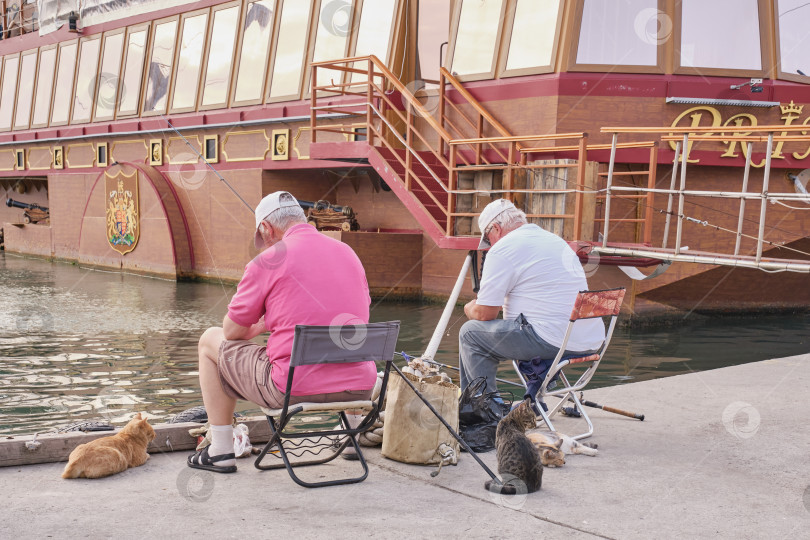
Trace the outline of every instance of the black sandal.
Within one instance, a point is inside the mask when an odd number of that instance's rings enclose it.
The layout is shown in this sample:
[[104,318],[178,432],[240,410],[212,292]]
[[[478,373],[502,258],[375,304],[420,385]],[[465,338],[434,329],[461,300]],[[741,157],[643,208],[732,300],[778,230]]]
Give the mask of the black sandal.
[[212,457],[209,456],[208,451],[209,447],[206,447],[187,458],[187,463],[189,467],[199,469],[222,473],[232,473],[237,471],[237,465],[226,466],[216,465],[217,462],[236,458],[234,453],[223,454]]

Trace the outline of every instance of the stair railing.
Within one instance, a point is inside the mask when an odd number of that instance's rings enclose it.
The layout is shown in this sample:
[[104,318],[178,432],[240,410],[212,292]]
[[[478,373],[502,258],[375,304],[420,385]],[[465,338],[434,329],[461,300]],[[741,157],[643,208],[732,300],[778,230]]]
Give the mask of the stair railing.
[[[444,236],[456,236],[456,219],[475,217],[477,213],[457,211],[457,196],[483,194],[480,190],[458,188],[459,173],[487,170],[502,172],[503,189],[487,189],[485,194],[500,193],[507,198],[532,195],[574,194],[573,212],[561,214],[527,214],[528,218],[547,218],[572,220],[572,240],[582,239],[583,194],[590,189],[586,184],[586,166],[589,149],[604,149],[604,145],[588,145],[586,133],[572,133],[513,136],[449,73],[443,69],[438,92],[438,120],[420,101],[380,60],[373,56],[312,63],[310,128],[312,144],[318,142],[318,133],[329,132],[353,135],[358,124],[336,122],[333,115],[327,124],[324,114],[341,115],[346,120],[353,118],[363,121],[369,145],[385,148],[403,168],[405,189],[415,195],[417,186],[440,211],[442,224],[421,205]],[[514,186],[517,171],[528,172],[544,168],[568,168],[576,170],[575,179],[562,189],[525,189]],[[528,158],[538,154],[550,154],[554,157],[572,156],[576,161],[527,164]],[[462,132],[447,113],[448,106],[474,130],[474,137],[461,137]],[[332,73],[341,73],[342,81],[318,85],[318,72],[325,69]],[[477,119],[474,123],[454,101],[459,98],[467,103],[475,113]],[[454,91],[454,100],[447,97],[448,82]],[[555,146],[555,141],[570,141],[567,145]],[[420,176],[416,171],[417,166],[428,173]],[[435,166],[425,160],[432,156]],[[530,146],[531,141],[545,146]],[[498,136],[484,135],[496,131]]]

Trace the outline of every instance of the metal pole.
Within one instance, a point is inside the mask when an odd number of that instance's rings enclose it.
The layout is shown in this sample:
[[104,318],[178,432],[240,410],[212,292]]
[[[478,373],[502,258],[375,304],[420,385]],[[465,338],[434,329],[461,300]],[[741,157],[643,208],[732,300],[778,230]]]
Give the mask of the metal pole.
[[683,154],[683,162],[681,168],[681,176],[678,213],[678,219],[676,233],[675,255],[679,254],[681,249],[682,231],[683,220],[684,194],[686,179],[687,160],[688,160],[689,151],[688,132],[684,136],[684,142],[683,147],[685,150]]
[[760,263],[762,257],[765,223],[765,217],[766,213],[768,196],[769,178],[771,170],[771,156],[773,148],[773,139],[774,135],[771,131],[768,136],[766,160],[764,174],[762,190],[762,194],[759,229],[758,233],[756,257],[756,262]]
[[615,160],[617,141],[618,134],[614,133],[612,137],[611,149],[609,166],[606,189],[605,210],[603,237],[603,242],[602,247],[607,247],[608,237],[609,221],[610,207],[611,189]]
[[432,361],[440,343],[461,290],[465,278],[469,270],[472,259],[471,254],[468,254],[463,264],[459,275],[438,324],[426,349],[422,357],[423,360]]
[[[746,203],[746,199],[743,197],[740,201],[740,206],[738,220],[737,236],[735,246],[734,255],[739,255],[739,251],[741,243],[745,207]],[[747,146],[746,163],[744,173],[744,177],[742,187],[742,192],[746,192],[748,184],[752,157],[752,143],[748,141]]]
[[[670,193],[668,197],[667,211],[665,220],[665,224],[663,236],[662,248],[666,248],[668,239],[673,201],[673,193]],[[681,142],[676,143],[675,154],[670,186],[670,191],[674,191],[678,170],[678,163],[680,155],[681,146]]]

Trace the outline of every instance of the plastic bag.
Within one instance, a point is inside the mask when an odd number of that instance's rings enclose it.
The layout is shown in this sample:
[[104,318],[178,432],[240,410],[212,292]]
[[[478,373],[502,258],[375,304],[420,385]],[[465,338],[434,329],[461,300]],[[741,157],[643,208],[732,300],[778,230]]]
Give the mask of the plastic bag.
[[233,434],[234,432],[234,453],[236,458],[247,457],[251,455],[252,451],[252,447],[248,435],[248,426],[240,423],[234,427]]
[[463,391],[459,400],[459,432],[463,440],[476,452],[485,452],[495,448],[495,437],[497,425],[504,415],[504,406],[494,399],[501,396],[498,392],[485,392],[487,380],[483,377],[479,377],[471,382]]

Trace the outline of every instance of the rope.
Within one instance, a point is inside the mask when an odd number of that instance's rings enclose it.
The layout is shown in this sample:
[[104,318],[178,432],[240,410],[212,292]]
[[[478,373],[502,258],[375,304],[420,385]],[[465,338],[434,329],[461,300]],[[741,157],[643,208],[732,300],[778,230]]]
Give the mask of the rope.
[[[722,227],[718,225],[712,224],[707,221],[703,221],[672,211],[668,212],[662,209],[656,209],[660,213],[665,214],[684,219],[687,221],[699,224],[705,227],[713,228],[716,230],[742,236],[742,237],[756,241],[758,241],[758,237],[746,234]],[[769,241],[763,239],[763,243],[771,246],[791,251],[810,257],[810,253],[806,252],[780,244]],[[788,271],[786,270],[776,270],[776,272],[783,271]]]

